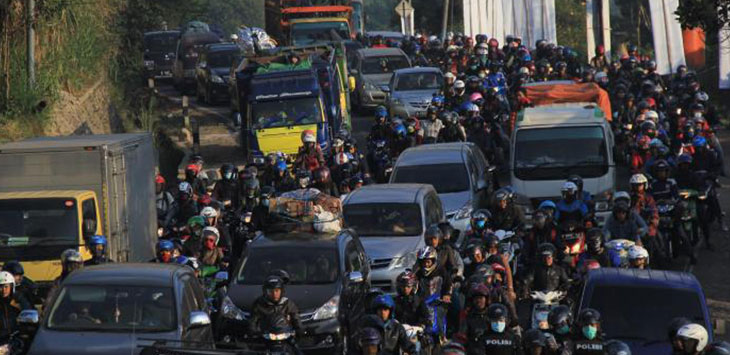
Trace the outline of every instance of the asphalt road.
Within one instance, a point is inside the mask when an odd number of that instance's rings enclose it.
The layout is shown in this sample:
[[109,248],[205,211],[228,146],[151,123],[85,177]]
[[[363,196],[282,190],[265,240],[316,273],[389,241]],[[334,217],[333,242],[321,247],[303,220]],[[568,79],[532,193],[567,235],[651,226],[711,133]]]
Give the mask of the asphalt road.
[[[715,250],[706,250],[702,245],[698,246],[699,263],[690,271],[698,278],[702,285],[714,319],[720,319],[730,322],[730,234],[722,231],[716,223],[713,227],[712,242]],[[232,162],[239,165],[245,164],[238,143],[238,132],[231,122],[230,117],[230,110],[227,105],[212,105],[198,104],[192,96],[189,101],[191,109],[191,116],[199,120],[201,127],[201,153],[206,160],[206,169],[217,169],[223,162]],[[353,135],[357,140],[359,148],[364,150],[367,136],[373,121],[373,117],[367,114],[354,115],[352,119]],[[161,95],[176,103],[182,103],[181,96],[170,85],[163,85],[158,88]],[[723,187],[719,191],[722,208],[726,211],[730,211],[730,191]],[[730,130],[721,130],[718,134],[725,151],[730,151]],[[626,169],[621,169],[618,174],[619,188],[625,188],[628,183],[629,174]],[[720,179],[723,186],[730,186],[730,179],[724,177]],[[730,341],[730,334],[718,334],[719,338]],[[685,260],[681,260],[677,269],[684,269]]]

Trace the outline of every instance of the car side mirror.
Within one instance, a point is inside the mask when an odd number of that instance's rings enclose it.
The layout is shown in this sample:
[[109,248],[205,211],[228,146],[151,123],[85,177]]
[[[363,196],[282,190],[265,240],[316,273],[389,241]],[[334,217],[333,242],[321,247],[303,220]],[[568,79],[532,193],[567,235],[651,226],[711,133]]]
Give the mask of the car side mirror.
[[481,179],[477,181],[477,190],[479,191],[484,190],[488,188],[488,183],[484,180]]
[[209,316],[206,312],[200,311],[194,311],[190,313],[189,329],[193,329],[207,326],[211,325],[211,321]]
[[24,310],[20,312],[17,318],[17,323],[28,326],[34,326],[38,325],[39,321],[39,312],[36,310]]
[[364,277],[362,273],[358,271],[353,271],[348,274],[348,281],[352,284],[356,284],[364,282]]
[[[349,87],[350,92],[354,92],[356,89],[356,80],[354,76],[350,76],[348,79]],[[356,74],[356,71],[355,73],[352,74]]]

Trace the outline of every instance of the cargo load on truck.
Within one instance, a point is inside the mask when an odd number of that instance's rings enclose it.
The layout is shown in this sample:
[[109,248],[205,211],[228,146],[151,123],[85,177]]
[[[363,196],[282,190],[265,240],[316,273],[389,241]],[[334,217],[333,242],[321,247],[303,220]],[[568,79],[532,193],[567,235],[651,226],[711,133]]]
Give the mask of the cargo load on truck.
[[610,122],[612,118],[611,104],[609,96],[607,92],[594,83],[567,83],[561,82],[554,84],[548,83],[533,85],[526,85],[527,96],[535,106],[539,106],[563,103],[571,103],[592,102],[597,104],[603,112],[606,120]]
[[[279,43],[285,43],[289,45],[304,45],[315,44],[335,40],[345,40],[350,39],[355,31],[352,20],[353,8],[350,0],[315,0],[303,6],[299,0],[267,0],[266,5],[266,29],[268,33],[276,38]],[[335,32],[338,39],[333,38],[331,32]]]

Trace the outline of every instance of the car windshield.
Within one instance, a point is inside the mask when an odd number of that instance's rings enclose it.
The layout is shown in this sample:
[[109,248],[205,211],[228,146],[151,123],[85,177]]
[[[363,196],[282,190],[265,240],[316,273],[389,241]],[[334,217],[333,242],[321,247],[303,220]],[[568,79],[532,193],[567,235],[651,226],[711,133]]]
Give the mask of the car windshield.
[[277,270],[284,270],[290,275],[290,284],[298,285],[330,284],[337,281],[339,272],[339,263],[336,250],[332,247],[318,246],[307,247],[302,245],[297,247],[263,247],[254,249],[245,260],[238,273],[237,283],[247,285],[262,285],[267,277]]
[[[605,317],[601,325],[608,338],[616,338],[628,340],[638,340],[643,342],[660,341],[666,341],[666,328],[673,318],[684,317],[701,324],[706,324],[699,297],[695,292],[688,290],[634,286],[601,285],[592,289],[591,298],[587,304],[582,306],[596,309]],[[648,301],[652,302],[650,306],[646,305]]]
[[292,99],[269,101],[258,101],[252,104],[252,117],[256,117],[253,123],[254,130],[269,128],[311,124],[318,123],[321,116],[319,102],[317,98],[309,98]]
[[167,287],[150,286],[144,287],[125,285],[69,285],[62,288],[51,309],[47,322],[47,328],[55,330],[88,331],[131,332],[169,331],[177,328],[175,305],[172,289]]
[[236,59],[241,58],[241,55],[236,51],[223,51],[217,52],[209,53],[207,59],[209,68],[229,68]]
[[406,57],[402,56],[385,56],[381,57],[369,57],[364,59],[361,66],[363,74],[378,74],[391,73],[397,69],[408,68],[409,64]]
[[177,44],[178,36],[177,32],[173,34],[159,34],[149,35],[145,36],[144,40],[144,44],[145,48],[153,52],[159,52],[170,53],[174,52]]
[[344,206],[344,215],[345,223],[348,227],[352,228],[362,237],[389,236],[413,236],[422,234],[422,222],[421,211],[419,205],[414,203],[366,203],[364,204],[349,204]]
[[443,78],[440,73],[430,72],[425,72],[421,73],[415,73],[399,74],[396,81],[396,91],[430,90],[436,90],[441,88],[443,84]]
[[565,179],[572,174],[576,174],[585,178],[595,178],[606,174],[608,170],[608,154],[603,129],[597,125],[590,127],[573,127],[529,129],[518,130],[516,137],[514,165],[516,176],[523,180],[548,180]]
[[322,42],[328,42],[336,39],[332,32],[333,31],[343,40],[350,39],[350,31],[347,22],[331,21],[333,22],[300,23],[296,23],[292,25],[291,35],[293,44],[297,46],[304,45],[309,45]]
[[470,183],[465,164],[438,164],[424,165],[400,166],[396,168],[392,181],[394,183],[414,183],[429,184],[433,186],[439,194],[444,193],[452,193],[465,191],[469,189]]

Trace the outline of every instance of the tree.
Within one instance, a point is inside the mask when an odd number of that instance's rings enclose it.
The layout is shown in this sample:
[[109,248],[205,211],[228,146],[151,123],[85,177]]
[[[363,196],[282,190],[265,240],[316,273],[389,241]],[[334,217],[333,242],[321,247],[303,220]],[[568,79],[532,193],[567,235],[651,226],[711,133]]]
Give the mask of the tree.
[[678,8],[675,12],[683,28],[701,28],[707,33],[716,33],[725,26],[730,24],[730,1],[724,0],[680,0]]

